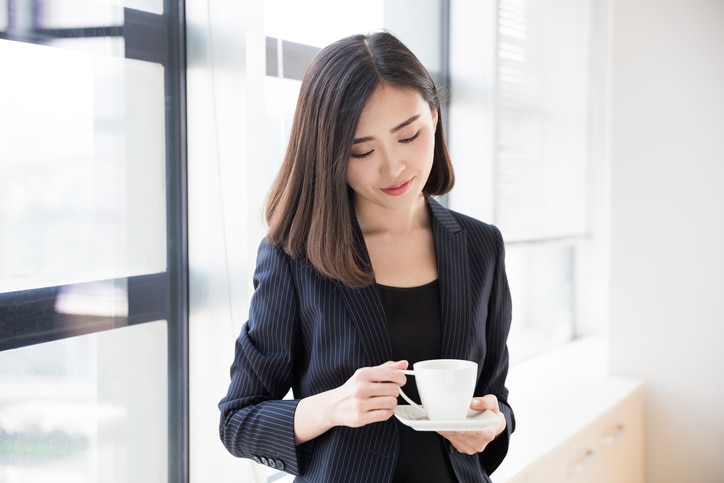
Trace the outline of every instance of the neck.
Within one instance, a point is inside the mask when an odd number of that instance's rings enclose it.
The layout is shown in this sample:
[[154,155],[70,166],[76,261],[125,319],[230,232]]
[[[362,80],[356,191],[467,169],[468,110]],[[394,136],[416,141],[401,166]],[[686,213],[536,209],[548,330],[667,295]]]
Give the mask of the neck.
[[377,206],[365,206],[355,202],[355,209],[358,222],[364,235],[385,234],[402,234],[409,233],[420,228],[424,228],[429,226],[429,216],[427,209],[425,198],[421,196],[413,205],[407,208],[398,210],[392,210]]

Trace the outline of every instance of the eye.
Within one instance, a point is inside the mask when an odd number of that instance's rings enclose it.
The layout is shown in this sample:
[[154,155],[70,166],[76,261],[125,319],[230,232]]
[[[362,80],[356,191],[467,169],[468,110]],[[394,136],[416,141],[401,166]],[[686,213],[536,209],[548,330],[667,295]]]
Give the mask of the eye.
[[370,150],[370,151],[364,153],[358,154],[353,153],[352,152],[351,157],[359,159],[368,157],[369,156],[374,152],[374,150]]
[[420,134],[420,133],[419,129],[413,136],[403,139],[399,140],[399,142],[405,144],[413,142]]

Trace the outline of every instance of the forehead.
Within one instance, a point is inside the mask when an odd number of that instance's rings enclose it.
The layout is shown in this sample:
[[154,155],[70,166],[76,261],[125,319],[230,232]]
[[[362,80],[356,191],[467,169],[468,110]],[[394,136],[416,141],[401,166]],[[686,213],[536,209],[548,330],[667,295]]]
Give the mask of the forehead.
[[427,103],[418,92],[412,89],[404,89],[386,84],[380,84],[368,100],[360,116],[357,131],[377,129],[389,129],[395,127],[401,122],[417,114],[423,115],[430,110]]

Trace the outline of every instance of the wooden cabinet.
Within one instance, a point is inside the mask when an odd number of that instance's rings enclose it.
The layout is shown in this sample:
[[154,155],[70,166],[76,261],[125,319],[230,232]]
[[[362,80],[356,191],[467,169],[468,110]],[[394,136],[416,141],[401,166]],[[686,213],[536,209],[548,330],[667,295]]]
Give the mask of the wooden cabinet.
[[642,393],[640,385],[636,390],[582,430],[523,471],[521,482],[530,483],[551,483],[555,482],[586,483],[643,483],[644,479],[643,450]]
[[643,390],[640,382],[628,379],[608,376],[583,377],[579,374],[570,379],[541,383],[539,378],[533,380],[539,383],[522,384],[520,380],[512,380],[511,394],[516,396],[513,405],[518,426],[512,438],[508,455],[501,466],[492,476],[493,483],[641,483],[645,482],[643,410]]

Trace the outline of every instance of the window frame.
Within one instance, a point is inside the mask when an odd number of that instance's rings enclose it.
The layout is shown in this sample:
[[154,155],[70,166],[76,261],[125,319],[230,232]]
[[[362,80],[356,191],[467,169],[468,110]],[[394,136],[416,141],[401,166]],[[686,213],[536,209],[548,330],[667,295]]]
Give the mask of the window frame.
[[[124,36],[125,42],[125,58],[160,63],[164,68],[165,110],[166,201],[167,239],[167,272],[110,280],[98,280],[94,282],[126,283],[128,299],[128,316],[76,316],[68,317],[55,313],[52,306],[59,291],[74,285],[66,285],[0,293],[0,351],[8,350],[111,329],[150,322],[162,319],[167,321],[168,337],[168,482],[185,482],[189,480],[189,429],[188,308],[189,302],[188,279],[187,155],[186,148],[186,99],[185,0],[164,0],[163,14],[159,15],[125,7],[123,26],[107,26],[45,29],[38,27],[36,14],[29,30],[16,29],[14,3],[7,2],[7,30],[0,33],[0,39],[40,44],[57,39]],[[38,12],[42,2],[33,0],[29,11]]]

